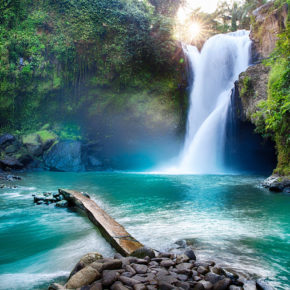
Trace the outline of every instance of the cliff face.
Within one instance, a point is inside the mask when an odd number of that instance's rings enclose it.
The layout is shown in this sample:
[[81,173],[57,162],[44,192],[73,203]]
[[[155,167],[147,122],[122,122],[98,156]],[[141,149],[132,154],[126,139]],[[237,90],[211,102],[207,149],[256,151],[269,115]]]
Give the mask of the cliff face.
[[[240,75],[237,84],[241,106],[240,111],[240,119],[243,121],[248,121],[252,123],[256,126],[256,130],[264,136],[272,138],[276,142],[277,158],[278,162],[277,167],[274,172],[285,176],[289,176],[289,154],[290,154],[288,133],[289,127],[289,110],[286,105],[290,95],[289,88],[289,49],[289,39],[287,35],[288,7],[287,3],[281,5],[281,1],[276,1],[267,3],[254,11],[253,14],[254,19],[251,30],[250,36],[253,42],[253,58],[256,62]],[[275,55],[271,54],[275,51]]]
[[275,9],[275,2],[271,1],[253,11],[254,21],[251,28],[250,38],[252,39],[253,43],[253,48],[258,54],[260,58],[267,58],[271,54],[275,47],[278,38],[278,34],[282,32],[286,27],[287,23],[288,11],[288,7],[287,3]]

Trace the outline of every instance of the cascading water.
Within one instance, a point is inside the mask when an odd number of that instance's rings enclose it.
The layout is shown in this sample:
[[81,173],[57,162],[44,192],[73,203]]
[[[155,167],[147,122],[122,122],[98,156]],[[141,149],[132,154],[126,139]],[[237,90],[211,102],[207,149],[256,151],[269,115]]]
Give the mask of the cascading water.
[[231,95],[235,80],[237,80],[240,73],[247,69],[249,63],[250,49],[251,42],[248,31],[243,30],[235,32],[211,37],[205,44],[201,52],[195,47],[188,45],[183,48],[188,57],[194,77],[190,95],[190,108],[187,123],[187,130],[184,147],[174,167],[166,168],[166,172],[179,173],[222,173],[227,171],[224,165],[225,131],[228,112],[231,102]]

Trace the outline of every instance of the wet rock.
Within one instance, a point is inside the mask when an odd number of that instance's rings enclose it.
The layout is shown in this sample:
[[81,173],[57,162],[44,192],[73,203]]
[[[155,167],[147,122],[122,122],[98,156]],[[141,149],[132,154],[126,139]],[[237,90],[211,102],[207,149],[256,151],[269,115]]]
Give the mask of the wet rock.
[[121,283],[120,281],[116,281],[111,287],[112,290],[127,290],[130,288],[128,288]]
[[24,165],[17,160],[17,159],[13,157],[9,157],[8,156],[4,157],[4,158],[0,160],[0,168],[4,169],[4,170],[8,168],[13,169],[22,169]]
[[196,256],[193,250],[189,247],[187,248],[186,249],[184,253],[190,260],[196,260]]
[[60,201],[59,201],[55,203],[55,206],[61,208],[67,208],[69,206],[68,201],[64,200]]
[[176,270],[177,268],[179,274],[190,274],[191,272],[191,268],[194,266],[190,263],[180,263],[182,264],[178,264],[176,267]]
[[180,279],[178,280],[184,281],[188,280],[188,276],[184,274],[179,274],[178,276],[177,274],[177,279]]
[[209,290],[213,288],[213,284],[211,282],[203,280],[202,280],[197,283],[201,283],[204,287],[204,289]]
[[239,286],[234,285],[230,285],[229,290],[242,290],[243,288]]
[[184,254],[180,254],[182,255],[177,255],[176,262],[177,264],[187,262],[190,260],[188,256]]
[[145,290],[148,288],[143,284],[137,284],[136,285],[135,284],[133,288],[135,289],[133,290]]
[[96,270],[93,268],[89,266],[87,266],[76,273],[69,279],[65,286],[67,287],[65,288],[79,288],[83,286],[91,284],[94,281],[101,278],[101,274]]
[[171,275],[166,274],[166,275],[162,273],[158,273],[156,276],[156,278],[159,283],[161,282],[165,282],[171,284],[176,283],[178,280],[174,277]]
[[53,284],[49,285],[48,290],[65,290],[66,288],[60,284],[56,283],[51,283]]
[[175,265],[175,262],[171,261],[173,260],[167,259],[169,260],[164,260],[159,264],[163,267],[168,268]]
[[0,136],[0,146],[1,148],[5,148],[5,146],[9,145],[15,142],[16,140],[15,136],[14,136],[10,134],[4,134]]
[[255,290],[257,289],[256,284],[256,282],[255,281],[247,280],[248,281],[244,281],[243,288],[245,290]]
[[227,277],[233,280],[235,280],[239,278],[239,276],[234,270],[226,268],[222,268],[224,269],[221,269],[222,273],[223,274]]
[[[92,252],[83,256],[75,266],[71,273],[70,274],[69,278],[82,269],[87,266],[93,263],[98,260],[99,260],[103,258],[102,255],[97,252]],[[98,270],[97,267],[96,270]],[[100,272],[99,270],[98,272]]]
[[[89,290],[103,290],[103,287],[101,282],[99,281],[97,281],[95,282],[89,286]],[[80,289],[83,290],[83,288]]]
[[162,252],[164,253],[160,253],[159,256],[159,257],[166,258],[172,258],[172,253],[168,253]]
[[105,270],[110,270],[121,269],[122,267],[122,261],[117,259],[113,259],[115,260],[111,260],[104,263],[102,269]]
[[138,264],[133,264],[132,266],[136,272],[136,273],[141,274],[145,274],[147,272],[148,268],[146,265]]
[[142,258],[141,259],[146,257],[147,256],[151,258],[154,258],[155,256],[154,250],[150,248],[146,247],[141,247],[143,248],[139,248],[130,255],[138,258]]
[[198,282],[193,288],[195,290],[205,290],[204,285],[202,283]]
[[229,285],[230,287],[231,281],[229,278],[224,278],[226,279],[221,280],[214,284],[214,285],[213,289],[216,290],[224,290],[228,289]]
[[221,276],[211,272],[210,272],[206,274],[204,279],[207,281],[212,282],[210,283],[214,284],[219,281],[225,278],[223,277],[225,276]]
[[12,145],[7,146],[4,150],[6,154],[16,153],[15,152],[19,150],[18,146],[12,144]]
[[102,274],[102,282],[103,286],[108,287],[114,283],[120,275],[117,271],[109,270],[104,270]]
[[90,195],[86,193],[82,193],[82,195],[90,199]]
[[50,150],[45,153],[43,157],[46,165],[48,167],[52,170],[63,171],[75,171],[73,172],[82,171],[85,169],[82,160],[82,149],[81,142],[77,141],[64,141],[56,144],[51,147]]
[[133,287],[135,285],[140,283],[139,281],[135,279],[122,276],[121,277],[120,275],[119,280],[126,285]]
[[137,274],[136,273],[135,269],[130,265],[126,265],[125,268],[125,269],[133,275]]
[[275,289],[262,279],[258,279],[256,282],[257,288],[260,290],[273,290]]
[[204,267],[204,266],[200,266],[197,268],[197,272],[201,274],[206,274],[208,272],[207,268]]
[[175,283],[175,286],[183,289],[188,290],[190,288],[190,284],[185,282],[179,281]]
[[276,192],[281,192],[290,187],[290,181],[289,176],[280,176],[276,174],[274,174],[265,180],[262,184],[263,186],[267,188],[271,191]]
[[148,264],[148,260],[144,259],[137,259],[135,263],[140,264],[148,265],[146,264]]
[[161,281],[159,284],[159,289],[162,290],[170,290],[175,288],[174,286],[164,281]]
[[182,248],[184,248],[188,245],[187,244],[186,240],[182,239],[183,240],[179,240],[175,242],[175,244]]

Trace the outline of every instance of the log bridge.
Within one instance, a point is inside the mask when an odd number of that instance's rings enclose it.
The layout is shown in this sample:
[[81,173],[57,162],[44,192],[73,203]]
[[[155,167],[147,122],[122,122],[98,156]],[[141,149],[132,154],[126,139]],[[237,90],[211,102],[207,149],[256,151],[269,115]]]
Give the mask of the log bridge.
[[59,193],[72,205],[84,211],[93,224],[97,226],[104,238],[121,254],[125,256],[130,256],[134,252],[139,249],[145,247],[127,232],[123,226],[118,223],[102,209],[92,200],[84,195],[80,192],[72,190],[63,189],[59,189]]

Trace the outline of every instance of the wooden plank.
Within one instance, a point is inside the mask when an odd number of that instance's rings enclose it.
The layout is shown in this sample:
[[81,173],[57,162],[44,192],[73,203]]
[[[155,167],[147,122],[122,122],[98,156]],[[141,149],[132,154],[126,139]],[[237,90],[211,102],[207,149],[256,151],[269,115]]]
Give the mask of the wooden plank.
[[145,247],[135,239],[127,232],[123,226],[118,223],[102,209],[92,200],[81,193],[73,190],[59,189],[59,193],[63,195],[68,202],[83,210],[87,215],[92,222],[97,226],[104,237],[120,254],[127,256],[131,255],[135,251],[140,248]]

